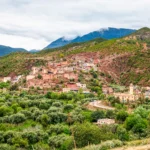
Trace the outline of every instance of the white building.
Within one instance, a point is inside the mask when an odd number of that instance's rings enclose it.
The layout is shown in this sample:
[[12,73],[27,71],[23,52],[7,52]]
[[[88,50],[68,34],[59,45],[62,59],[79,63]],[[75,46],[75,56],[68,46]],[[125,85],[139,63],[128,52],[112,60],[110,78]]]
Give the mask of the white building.
[[4,77],[3,80],[3,82],[6,82],[11,81],[11,77]]
[[86,87],[86,84],[76,83],[77,86],[83,89],[87,88]]
[[71,91],[71,89],[69,88],[63,88],[63,93],[67,93]]
[[106,125],[115,124],[115,120],[114,119],[110,119],[106,118],[105,119],[101,119],[97,120],[97,124],[100,125]]
[[26,76],[26,79],[27,81],[35,78],[35,75],[30,75]]
[[32,67],[32,73],[33,75],[37,74],[40,70],[42,68],[36,67]]

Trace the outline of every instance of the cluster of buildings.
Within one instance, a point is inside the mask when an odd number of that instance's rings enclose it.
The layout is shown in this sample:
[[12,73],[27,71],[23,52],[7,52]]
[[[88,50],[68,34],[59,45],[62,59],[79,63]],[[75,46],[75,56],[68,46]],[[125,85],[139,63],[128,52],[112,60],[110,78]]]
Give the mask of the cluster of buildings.
[[129,91],[125,93],[113,93],[114,97],[119,98],[122,103],[133,102],[137,101],[139,98],[146,98],[150,99],[150,87],[144,87],[140,88],[137,86],[132,85],[134,84],[130,84],[129,89]]
[[[32,67],[31,72],[26,76],[19,76],[13,75],[13,74],[8,77],[4,77],[3,79],[0,79],[0,81],[5,82],[9,82],[7,81],[14,83],[18,82],[22,79],[26,79],[26,83],[25,88],[38,87],[42,89],[53,89],[53,91],[56,87],[60,92],[78,91],[81,89],[84,93],[88,93],[90,92],[87,87],[87,85],[80,80],[79,81],[80,76],[79,76],[82,72],[86,73],[92,70],[96,71],[105,72],[108,70],[107,66],[113,62],[111,62],[113,58],[118,57],[115,55],[104,58],[106,59],[101,59],[99,53],[92,53],[88,52],[90,53],[82,53],[75,55],[70,55],[66,58],[68,59],[63,58],[58,61],[56,60],[52,60],[54,61],[47,60],[47,64],[44,66],[36,67]],[[121,93],[116,93],[113,88],[106,85],[103,85],[102,90],[105,95],[112,95],[117,98],[119,98],[121,102],[130,102],[138,100],[141,96],[144,96],[144,98],[150,98],[150,87],[144,87],[140,89],[132,84],[131,84],[129,88],[129,92]],[[88,82],[89,77],[87,76],[86,78]],[[130,37],[128,38],[133,38],[134,40],[134,37]]]
[[29,75],[26,76],[26,84],[27,88],[34,87],[38,87],[42,89],[49,89],[57,87],[59,87],[59,88],[62,92],[77,91],[80,89],[82,89],[85,93],[89,93],[89,91],[87,89],[86,84],[83,84],[79,82],[79,74],[82,72],[88,72],[91,70],[97,71],[98,69],[98,67],[99,59],[94,59],[95,57],[94,58],[87,56],[85,56],[81,54],[80,56],[75,56],[77,55],[71,56],[66,60],[62,60],[58,62],[52,61],[54,62],[48,62],[46,66],[36,67],[32,67],[32,70]]
[[10,76],[2,78],[1,81],[2,82],[10,82],[14,84],[15,83],[19,82],[22,77],[22,75],[17,76],[13,75],[10,75]]

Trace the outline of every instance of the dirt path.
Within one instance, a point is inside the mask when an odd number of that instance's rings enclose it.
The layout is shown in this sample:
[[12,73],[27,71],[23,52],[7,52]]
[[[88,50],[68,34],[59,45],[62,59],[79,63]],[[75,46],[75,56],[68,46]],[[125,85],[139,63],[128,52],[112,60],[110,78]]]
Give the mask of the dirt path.
[[89,105],[90,106],[94,108],[108,110],[114,110],[114,108],[109,106],[104,105],[102,102],[103,101],[93,101],[95,102],[90,102]]
[[112,149],[113,150],[150,150],[150,144],[148,144],[146,145],[136,146],[124,147]]

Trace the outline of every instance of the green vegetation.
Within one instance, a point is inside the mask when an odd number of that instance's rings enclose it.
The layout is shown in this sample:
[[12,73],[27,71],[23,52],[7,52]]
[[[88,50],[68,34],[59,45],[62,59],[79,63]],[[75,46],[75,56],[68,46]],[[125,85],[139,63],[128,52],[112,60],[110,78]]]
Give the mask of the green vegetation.
[[128,71],[123,73],[121,77],[121,83],[124,84],[128,84],[132,83],[134,84],[143,85],[143,84],[148,86],[149,85],[150,77],[150,63],[148,63],[150,60],[150,50],[147,50],[149,51],[142,53],[144,52],[136,52],[135,55],[131,56],[128,61],[127,66],[129,69]]
[[[98,97],[92,97],[95,95],[85,95],[81,92],[77,93],[61,93],[49,92],[45,95],[31,95],[26,92],[13,91],[9,91],[4,93],[2,91],[0,94],[0,149],[28,149],[26,150],[34,149],[38,149],[42,148],[44,150],[50,149],[65,150],[70,150],[76,148],[80,148],[84,147],[88,145],[97,144],[101,144],[102,150],[105,146],[105,149],[110,147],[112,143],[114,147],[121,146],[123,142],[130,141],[137,139],[142,139],[150,136],[150,132],[149,128],[150,126],[150,120],[149,122],[150,111],[142,106],[136,108],[132,114],[128,114],[124,105],[119,103],[119,101],[113,97],[108,97],[106,101],[111,103],[112,105],[116,107],[116,110],[110,110],[106,111],[102,110],[92,111],[86,109],[85,105]],[[100,127],[94,124],[97,120],[104,118],[116,119],[116,124],[109,125],[105,125]],[[102,140],[105,143],[101,143]],[[99,89],[97,92],[100,93]]]
[[31,55],[33,58],[34,54],[32,54],[24,52],[16,52],[18,53],[13,53],[8,55],[1,58],[0,59],[0,77],[2,77],[10,75],[12,73],[17,75],[28,74],[30,71],[32,66],[36,66],[45,65],[45,61],[41,60],[32,60],[30,59]]
[[7,83],[3,82],[0,82],[0,89],[7,88],[10,86],[10,83],[6,82]]

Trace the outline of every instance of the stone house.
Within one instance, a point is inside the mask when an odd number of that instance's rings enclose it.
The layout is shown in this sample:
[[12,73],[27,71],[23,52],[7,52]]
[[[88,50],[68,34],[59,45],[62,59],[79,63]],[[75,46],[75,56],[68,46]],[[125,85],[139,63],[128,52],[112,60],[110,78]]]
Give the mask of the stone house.
[[68,62],[66,61],[62,62],[61,63],[62,66],[67,66],[68,64]]
[[52,74],[43,74],[42,76],[42,80],[50,80],[54,78],[54,75]]
[[79,88],[86,89],[86,84],[76,83],[76,84]]
[[144,97],[150,99],[150,90],[148,92],[147,90],[144,94]]
[[115,119],[110,119],[107,118],[103,119],[98,119],[96,124],[99,125],[108,125],[115,124]]
[[11,82],[11,77],[4,77],[3,80],[3,82]]
[[32,67],[32,74],[34,75],[38,73],[41,69],[40,67]]
[[48,73],[48,69],[46,68],[42,68],[42,72],[43,74],[47,74]]
[[66,67],[65,66],[64,71],[69,72],[73,72],[74,70],[74,68],[72,67]]
[[29,80],[31,80],[35,78],[35,75],[27,75],[26,78],[27,82]]
[[63,93],[67,93],[71,91],[70,88],[64,88],[62,89]]
[[102,89],[103,93],[106,94],[112,94],[113,92],[113,88],[105,86],[103,86]]
[[59,74],[64,74],[64,70],[62,69],[60,69],[56,72]]
[[69,80],[72,79],[77,80],[78,79],[78,75],[74,73],[64,73],[63,77],[69,79]]
[[79,90],[79,87],[74,83],[68,83],[67,86],[68,89],[70,89],[70,91],[75,91],[75,92]]

